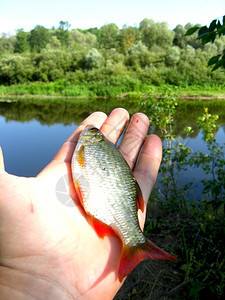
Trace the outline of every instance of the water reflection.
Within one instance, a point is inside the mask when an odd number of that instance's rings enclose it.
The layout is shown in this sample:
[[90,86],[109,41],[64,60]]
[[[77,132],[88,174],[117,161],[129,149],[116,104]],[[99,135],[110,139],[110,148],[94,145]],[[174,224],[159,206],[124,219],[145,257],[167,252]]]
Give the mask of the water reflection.
[[[4,150],[6,168],[8,172],[18,175],[25,176],[35,176],[54,156],[60,146],[76,128],[78,124],[92,112],[101,110],[108,114],[116,107],[123,107],[127,109],[131,115],[140,110],[148,115],[152,113],[142,106],[140,101],[125,99],[117,99],[113,100],[103,99],[87,99],[49,100],[25,99],[14,102],[0,102],[0,144]],[[225,102],[221,101],[181,101],[178,106],[174,122],[175,136],[184,136],[184,129],[187,125],[193,127],[194,132],[188,142],[190,147],[194,150],[199,150],[204,151],[204,147],[196,120],[203,113],[204,107],[208,107],[211,114],[219,114],[220,117],[219,122],[220,128],[217,134],[217,140],[221,143],[225,141]],[[157,131],[153,127],[151,131]]]
[[[79,123],[92,112],[100,110],[108,114],[116,107],[123,107],[127,109],[131,115],[140,110],[150,116],[151,111],[141,105],[141,101],[129,99],[116,99],[112,100],[104,99],[69,99],[65,100],[55,99],[49,100],[27,99],[26,101],[22,100],[13,102],[0,102],[0,115],[4,116],[7,121],[12,120],[22,122],[26,122],[34,119],[45,125],[60,124],[66,125],[75,123]],[[182,100],[178,104],[174,125],[175,135],[183,135],[183,129],[187,126],[192,126],[195,130],[195,136],[198,136],[198,127],[196,122],[197,118],[203,114],[204,107],[208,107],[211,114],[219,114],[220,117],[218,123],[220,126],[224,126],[225,122],[225,101],[212,100],[208,101],[186,101]]]

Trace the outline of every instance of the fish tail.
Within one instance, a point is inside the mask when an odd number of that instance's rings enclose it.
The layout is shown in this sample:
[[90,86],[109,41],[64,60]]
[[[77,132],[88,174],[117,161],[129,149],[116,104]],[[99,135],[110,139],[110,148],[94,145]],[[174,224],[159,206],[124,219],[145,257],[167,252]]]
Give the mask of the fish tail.
[[125,245],[123,249],[122,256],[120,262],[118,273],[120,281],[132,271],[138,263],[145,259],[149,259],[168,260],[176,260],[176,258],[158,247],[153,243],[149,240],[146,239],[145,243],[139,244],[135,246],[131,246]]

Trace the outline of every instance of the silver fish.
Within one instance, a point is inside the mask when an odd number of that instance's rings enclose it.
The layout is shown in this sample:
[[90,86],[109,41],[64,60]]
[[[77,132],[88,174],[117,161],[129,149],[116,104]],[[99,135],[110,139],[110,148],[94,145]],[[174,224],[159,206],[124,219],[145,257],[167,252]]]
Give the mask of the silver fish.
[[123,250],[119,267],[118,272],[119,279],[122,280],[141,261],[146,258],[159,259],[174,260],[174,257],[159,248],[146,238],[140,228],[137,213],[138,209],[144,210],[144,202],[140,188],[127,163],[114,144],[107,140],[100,130],[93,126],[87,126],[80,135],[76,148],[73,155],[71,164],[74,183],[77,195],[85,211],[92,219],[92,223],[98,235],[102,237],[107,234],[116,234],[121,240],[123,244]]

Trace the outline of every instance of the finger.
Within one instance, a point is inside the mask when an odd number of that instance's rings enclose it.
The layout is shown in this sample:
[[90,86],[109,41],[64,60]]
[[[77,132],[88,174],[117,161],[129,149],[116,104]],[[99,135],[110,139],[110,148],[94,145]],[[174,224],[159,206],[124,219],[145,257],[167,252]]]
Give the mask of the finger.
[[148,117],[144,114],[140,113],[136,113],[131,119],[130,123],[123,139],[119,147],[119,150],[129,165],[131,169],[133,169],[137,159],[140,150],[142,146],[148,131],[149,125],[149,121]]
[[149,135],[146,139],[142,150],[136,167],[135,168],[133,173],[138,182],[141,189],[145,204],[145,209],[143,214],[139,215],[142,227],[144,225],[146,208],[149,197],[156,180],[161,161],[162,157],[162,145],[161,141],[159,137],[155,135]]
[[113,110],[110,115],[105,121],[101,127],[101,129],[102,133],[106,136],[108,140],[115,144],[118,140],[124,129],[129,119],[129,114],[126,109],[121,108],[117,108]]
[[4,171],[5,170],[4,161],[2,149],[0,146],[0,172]]
[[97,127],[98,128],[100,128],[104,121],[106,120],[107,116],[105,113],[101,112],[95,112],[85,119],[79,126],[75,131],[67,140],[58,151],[53,160],[58,160],[66,162],[70,162],[75,148],[77,142],[80,134],[84,129],[87,125],[93,125]]

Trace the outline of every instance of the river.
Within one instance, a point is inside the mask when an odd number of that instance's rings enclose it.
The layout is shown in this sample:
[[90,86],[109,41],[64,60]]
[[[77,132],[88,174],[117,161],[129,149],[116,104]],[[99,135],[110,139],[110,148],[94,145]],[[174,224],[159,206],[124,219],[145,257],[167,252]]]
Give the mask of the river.
[[[84,118],[94,111],[101,110],[108,114],[116,107],[123,107],[127,109],[131,115],[139,111],[149,114],[143,107],[139,101],[130,99],[117,99],[113,100],[101,99],[54,99],[48,100],[27,98],[16,101],[6,100],[0,102],[0,145],[3,150],[6,170],[10,173],[21,176],[36,176],[51,160],[59,148],[63,143],[73,132]],[[196,120],[203,112],[205,107],[209,107],[209,112],[220,116],[219,122],[219,128],[216,137],[217,142],[222,145],[225,141],[225,101],[198,101],[179,101],[174,123],[175,134],[177,138],[184,136],[184,128],[187,126],[192,126],[195,132],[187,139],[182,141],[194,151],[198,151],[207,152],[206,146],[202,140],[202,134],[198,127]],[[190,168],[183,176],[182,180],[186,183],[193,179],[193,170]],[[195,170],[195,176],[198,184],[204,174],[201,170]],[[150,130],[154,131],[154,128]]]

